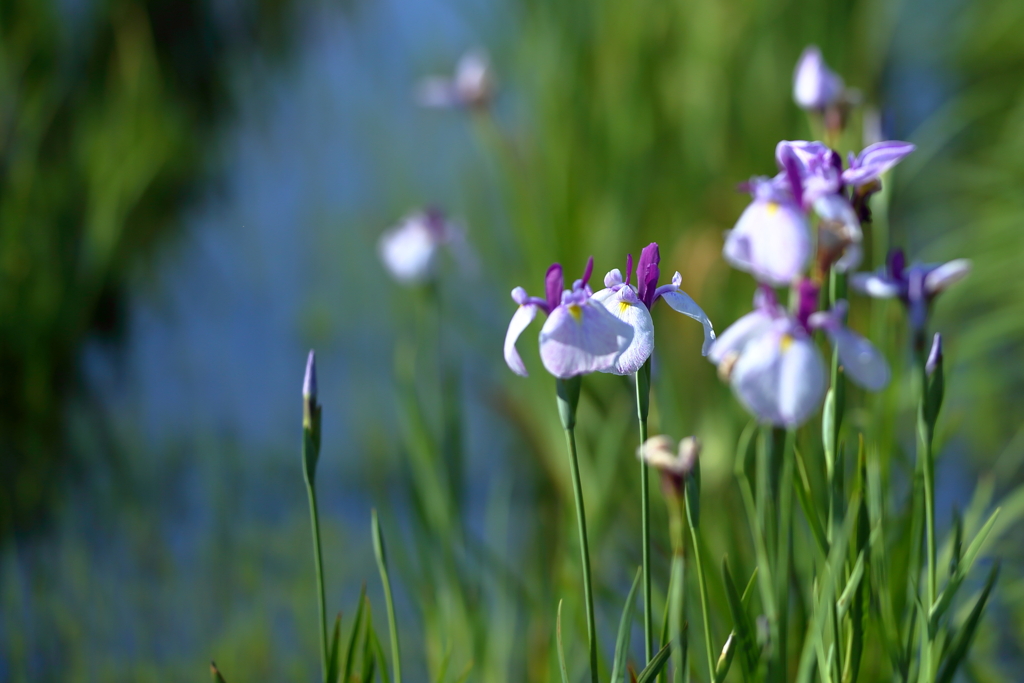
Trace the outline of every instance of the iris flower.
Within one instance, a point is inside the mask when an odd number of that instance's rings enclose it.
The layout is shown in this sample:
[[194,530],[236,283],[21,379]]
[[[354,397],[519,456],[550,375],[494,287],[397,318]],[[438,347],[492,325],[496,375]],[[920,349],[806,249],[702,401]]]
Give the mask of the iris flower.
[[809,110],[823,110],[841,100],[844,93],[844,84],[842,78],[828,67],[819,48],[813,45],[806,48],[798,61],[794,74],[794,99],[801,108]]
[[412,212],[402,219],[399,224],[382,235],[378,247],[381,260],[392,277],[401,284],[419,284],[434,277],[439,248],[446,245],[466,271],[472,271],[475,267],[475,257],[466,241],[463,229],[457,224],[447,219],[443,212],[435,208]]
[[742,317],[720,335],[712,346],[708,358],[719,367],[720,375],[729,382],[743,405],[763,422],[786,427],[796,427],[806,421],[820,406],[826,390],[826,366],[811,336],[815,329],[823,330],[837,350],[840,361],[851,380],[867,389],[879,390],[889,382],[889,370],[886,361],[870,342],[845,327],[846,303],[839,301],[831,311],[816,312],[818,288],[804,280],[800,287],[800,304],[794,316],[778,304],[771,289],[761,287],[755,295],[754,311]]
[[633,341],[634,328],[608,312],[605,307],[593,299],[591,290],[587,283],[593,270],[593,258],[589,258],[583,278],[574,282],[571,289],[563,289],[563,272],[560,264],[554,264],[548,269],[545,280],[545,298],[531,297],[523,287],[516,287],[510,295],[519,306],[508,327],[504,345],[505,360],[511,370],[522,376],[527,376],[527,370],[514,344],[540,311],[549,315],[539,335],[541,360],[544,366],[555,377],[562,379],[593,372],[612,372],[623,353]]
[[436,76],[428,77],[422,80],[417,88],[416,99],[421,106],[436,108],[481,108],[487,105],[494,95],[495,81],[488,57],[481,51],[469,51],[462,56],[458,62],[452,78]]
[[620,270],[614,269],[605,275],[604,282],[605,288],[595,293],[592,299],[603,305],[614,316],[632,327],[634,331],[632,342],[619,358],[612,373],[622,375],[634,374],[653,353],[654,343],[653,321],[650,313],[656,301],[662,299],[674,310],[700,322],[704,328],[704,341],[701,352],[706,355],[715,335],[712,324],[705,313],[688,294],[680,289],[681,276],[677,271],[669,284],[658,286],[660,253],[657,243],[650,243],[642,252],[636,271],[637,285],[631,284],[632,256],[627,254],[626,277],[624,281]]
[[873,273],[857,273],[852,276],[850,283],[855,290],[876,298],[899,298],[908,310],[911,327],[917,334],[923,334],[931,303],[937,295],[969,274],[971,267],[970,261],[966,259],[956,259],[943,264],[912,264],[907,267],[903,249],[898,249],[890,252],[885,266]]

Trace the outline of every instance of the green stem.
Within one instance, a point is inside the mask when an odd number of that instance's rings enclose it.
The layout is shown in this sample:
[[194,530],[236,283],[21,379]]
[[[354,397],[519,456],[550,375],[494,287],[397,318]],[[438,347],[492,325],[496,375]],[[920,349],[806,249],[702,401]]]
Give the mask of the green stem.
[[[650,555],[650,498],[648,468],[646,461],[642,457],[640,461],[641,501],[641,513],[644,621],[645,663],[650,661],[654,654],[654,640],[651,590],[652,586]],[[650,359],[636,372],[637,403],[641,450],[647,441],[650,385]]]
[[387,566],[384,542],[380,527],[376,510],[372,510],[371,522],[374,551],[383,586],[388,622],[394,672],[394,683],[401,683],[402,679],[399,640],[390,579]]
[[776,563],[777,569],[776,576],[778,596],[777,603],[779,625],[778,632],[779,636],[778,653],[779,664],[778,668],[783,680],[788,680],[788,627],[790,572],[792,537],[794,458],[795,432],[789,429],[784,436],[781,456],[782,468],[779,484],[779,510],[780,514]]
[[693,544],[694,558],[700,593],[702,617],[704,631],[705,649],[709,670],[709,680],[713,680],[715,672],[715,659],[713,649],[711,625],[710,620],[708,591],[704,568],[702,560],[698,530],[693,523],[693,519],[689,519],[689,528]]
[[565,428],[566,443],[569,456],[574,495],[577,517],[585,597],[591,677],[592,683],[598,683],[597,660],[596,623],[594,609],[588,539],[586,526],[585,509],[579,467],[574,427]]
[[318,597],[322,675],[326,682],[327,674],[327,626],[323,569],[317,502],[314,484],[312,480],[307,478],[307,491],[309,503],[312,530],[317,581]]
[[[926,417],[929,413],[926,359],[922,344],[918,344],[917,361],[919,373],[921,394],[919,416],[918,460],[921,466],[923,477],[927,563],[926,609],[930,609],[935,604],[937,595],[937,581],[935,527],[935,507],[934,490],[935,484],[933,451],[933,428]],[[924,650],[922,656],[922,680],[931,680],[933,659],[932,654],[933,636],[925,625],[921,630],[924,641]]]
[[687,648],[687,639],[684,632],[685,616],[685,570],[684,547],[683,502],[681,496],[678,492],[667,497],[670,527],[670,535],[673,551],[669,592],[669,626],[675,663],[673,682],[680,683],[689,679]]

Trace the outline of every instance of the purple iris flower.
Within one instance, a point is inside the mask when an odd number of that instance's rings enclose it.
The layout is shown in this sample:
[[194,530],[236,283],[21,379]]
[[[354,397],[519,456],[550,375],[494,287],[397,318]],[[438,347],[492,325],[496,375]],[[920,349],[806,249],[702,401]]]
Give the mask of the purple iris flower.
[[906,156],[916,149],[915,144],[899,141],[882,141],[868,146],[857,155],[849,154],[849,168],[842,173],[842,179],[844,183],[858,188],[869,185],[878,179]]
[[522,287],[516,287],[510,295],[519,306],[509,325],[504,344],[504,354],[506,362],[512,371],[525,377],[528,373],[515,345],[519,337],[536,316],[539,309],[549,315],[539,335],[541,357],[544,367],[555,377],[562,379],[593,372],[614,372],[619,358],[632,342],[634,335],[634,328],[609,313],[604,306],[592,299],[592,292],[587,283],[592,273],[593,257],[588,260],[583,277],[573,283],[572,288],[563,291],[563,274],[561,265],[556,263],[548,269],[545,280],[545,298],[530,297]]
[[887,362],[868,341],[845,327],[846,302],[838,302],[835,308],[826,312],[817,312],[818,287],[805,280],[799,286],[799,305],[795,316],[779,305],[771,288],[761,287],[755,295],[754,311],[742,317],[720,335],[712,346],[708,358],[719,367],[719,374],[730,383],[743,405],[763,422],[788,427],[796,427],[806,421],[819,407],[826,391],[826,366],[811,336],[813,330],[822,329],[835,347],[846,372],[854,382],[868,389],[878,390],[888,382],[889,372]]
[[886,265],[873,273],[857,273],[852,276],[850,283],[855,290],[876,298],[899,298],[907,308],[912,329],[919,334],[923,334],[931,302],[937,295],[969,274],[971,267],[970,260],[958,259],[942,264],[914,264],[907,266],[903,249],[896,249],[889,253]]
[[813,45],[806,48],[799,59],[794,74],[794,99],[801,108],[811,110],[822,110],[838,102],[844,95],[844,84],[842,78],[830,69],[825,62],[819,48]]
[[441,210],[432,207],[425,210],[412,212],[401,220],[399,224],[382,235],[378,247],[381,260],[394,279],[400,283],[408,285],[421,283],[432,278],[435,274],[440,246],[448,247],[464,270],[471,273],[476,267],[476,259],[465,238],[464,229],[458,224],[448,219]]
[[802,273],[811,252],[811,236],[809,223],[799,197],[794,195],[794,190],[799,191],[800,185],[791,183],[785,178],[754,178],[745,186],[754,199],[741,215],[734,228],[726,233],[723,256],[733,267],[750,273],[761,282],[774,286],[787,286]]
[[421,106],[436,108],[482,108],[490,102],[494,94],[495,86],[493,72],[487,55],[483,51],[475,50],[466,53],[461,57],[451,78],[434,76],[426,78],[418,85],[416,96],[417,101]]
[[605,288],[593,294],[593,300],[601,303],[614,316],[632,327],[634,331],[632,342],[622,354],[611,373],[623,375],[635,373],[650,356],[654,348],[654,329],[650,311],[657,300],[662,299],[674,310],[700,322],[704,329],[704,340],[702,352],[705,356],[715,336],[712,324],[705,313],[688,294],[680,289],[681,276],[677,271],[670,284],[658,286],[660,257],[660,251],[657,243],[650,243],[642,252],[636,271],[637,285],[631,284],[632,256],[627,254],[626,277],[625,282],[620,271],[616,268],[606,274],[604,280]]

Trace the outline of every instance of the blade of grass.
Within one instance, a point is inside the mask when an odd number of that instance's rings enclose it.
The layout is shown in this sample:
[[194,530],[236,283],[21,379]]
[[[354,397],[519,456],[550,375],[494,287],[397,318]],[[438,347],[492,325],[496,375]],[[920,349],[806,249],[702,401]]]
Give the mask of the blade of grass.
[[326,683],[337,683],[339,670],[339,654],[340,632],[342,614],[339,612],[336,617],[333,630],[330,646],[326,676]]
[[363,620],[364,612],[364,607],[368,601],[366,594],[366,586],[363,584],[358,605],[346,650],[344,666],[342,670],[343,674],[342,683],[348,683],[351,677],[354,661],[356,644]]
[[394,675],[395,683],[402,683],[401,670],[400,648],[390,579],[388,572],[384,542],[375,508],[371,515],[371,522],[374,551],[383,587],[390,635]]
[[633,615],[635,607],[635,596],[641,580],[643,572],[642,567],[638,571],[628,595],[621,615],[612,670],[611,681],[615,683],[625,680],[626,667]]
[[559,600],[556,619],[556,646],[562,683],[569,683],[561,634],[561,622],[562,600]]
[[637,678],[637,683],[651,683],[658,675],[662,670],[668,660],[671,650],[671,645],[667,644],[658,651],[648,664],[642,671]]
[[997,562],[990,572],[980,596],[964,624],[959,631],[949,649],[949,653],[937,679],[937,683],[951,683],[960,665],[967,655],[977,627],[992,589],[998,577],[1000,567]]

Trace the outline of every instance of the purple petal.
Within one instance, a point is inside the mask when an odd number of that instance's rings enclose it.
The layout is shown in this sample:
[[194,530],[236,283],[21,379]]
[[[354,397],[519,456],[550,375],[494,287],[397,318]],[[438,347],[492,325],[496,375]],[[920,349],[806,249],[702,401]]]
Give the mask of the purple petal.
[[774,202],[755,200],[742,214],[735,227],[727,236],[723,251],[724,258],[736,268],[753,274],[758,280],[776,286],[786,286],[802,272],[811,251],[810,229],[806,217],[795,204],[782,204]]
[[633,264],[633,258],[631,253],[628,253],[626,259],[626,269],[625,284],[629,285],[631,280]]
[[872,391],[879,391],[888,384],[890,377],[890,370],[884,357],[868,340],[853,332],[842,324],[826,331],[835,347],[845,372],[857,385]]
[[870,145],[862,151],[855,161],[855,165],[843,172],[843,182],[856,186],[863,185],[877,179],[915,149],[913,144],[900,141],[884,141]]
[[891,249],[887,256],[886,265],[888,269],[888,273],[897,281],[901,281],[905,280],[906,257],[902,248]]
[[515,373],[522,376],[528,376],[526,368],[517,350],[515,345],[519,337],[534,319],[537,313],[537,306],[527,304],[519,307],[511,319],[506,335],[504,345],[504,357],[509,368]]
[[902,290],[900,283],[890,278],[883,271],[874,273],[856,273],[850,276],[850,286],[856,291],[874,298],[893,298],[899,296]]
[[545,293],[549,308],[549,311],[553,311],[556,307],[560,305],[564,286],[562,265],[555,263],[549,267],[545,277]]
[[307,363],[305,371],[303,386],[303,397],[309,399],[315,400],[317,396],[317,380],[315,356],[315,351],[310,349],[307,359]]
[[805,49],[797,63],[794,75],[794,99],[799,106],[805,109],[822,109],[833,103],[841,97],[844,87],[842,79],[828,68],[824,61],[820,50],[815,46],[810,46]]
[[933,375],[937,367],[942,363],[943,355],[943,350],[942,337],[940,333],[934,333],[933,342],[927,359],[925,369],[928,376]]
[[571,303],[554,309],[540,332],[540,354],[545,367],[554,377],[565,378],[588,373],[612,371],[619,356],[632,342],[633,329],[609,313],[601,304],[586,299],[582,304]]
[[659,276],[660,251],[657,243],[652,243],[643,249],[637,268],[637,282],[639,299],[649,308],[652,304]]
[[953,284],[967,277],[971,269],[971,262],[967,259],[956,259],[935,268],[925,276],[924,287],[929,296],[933,296],[943,291]]
[[715,340],[715,334],[712,324],[704,311],[695,302],[690,296],[673,284],[673,290],[665,292],[660,296],[672,309],[689,317],[701,323],[704,329],[704,341],[702,347],[702,355],[707,356],[712,344]]
[[581,279],[582,286],[586,286],[589,280],[592,275],[594,263],[593,255],[588,258],[588,259],[583,276]]
[[818,350],[809,338],[785,333],[780,339],[780,360],[778,390],[779,412],[783,424],[788,427],[796,427],[802,424],[815,413],[822,401],[826,387],[826,372],[824,363]]
[[709,361],[719,365],[731,352],[742,353],[748,342],[764,333],[772,324],[773,318],[761,310],[756,310],[743,316],[721,333],[710,347],[707,354]]
[[654,346],[654,326],[650,313],[630,287],[625,286],[614,292],[610,290],[601,290],[590,299],[599,303],[611,314],[631,327],[633,331],[632,339],[616,361],[614,368],[608,371],[614,374],[626,375],[635,373],[652,354]]

